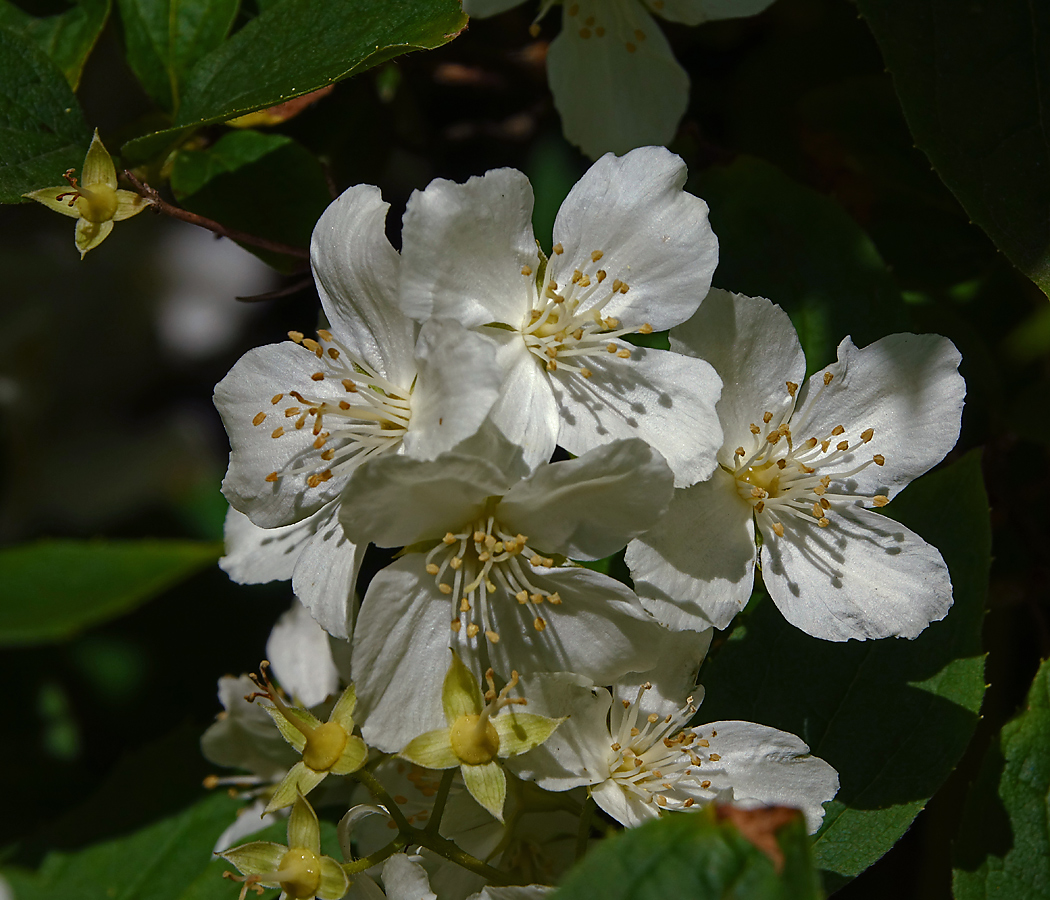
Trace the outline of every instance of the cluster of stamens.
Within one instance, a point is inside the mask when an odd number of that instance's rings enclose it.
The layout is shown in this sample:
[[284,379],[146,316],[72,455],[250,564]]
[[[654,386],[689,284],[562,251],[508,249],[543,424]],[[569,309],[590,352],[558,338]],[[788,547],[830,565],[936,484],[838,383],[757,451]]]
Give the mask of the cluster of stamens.
[[[640,722],[640,706],[644,693],[653,686],[646,682],[640,687],[634,703],[622,701],[625,712],[610,747],[610,777],[626,792],[646,802],[654,803],[662,808],[675,809],[690,808],[695,802],[693,797],[682,798],[674,795],[676,783],[684,778],[691,778],[705,791],[711,788],[711,780],[700,780],[697,771],[704,762],[719,762],[720,755],[709,752],[709,741],[693,730],[682,730],[696,711],[692,696],[687,699],[684,707],[663,717],[651,713]],[[713,773],[718,768],[707,765]]]
[[[749,429],[755,440],[750,450],[740,447],[735,449],[733,475],[737,478],[739,494],[753,506],[755,513],[769,515],[775,535],[784,536],[784,521],[794,518],[805,520],[815,519],[818,526],[827,527],[835,504],[855,503],[859,499],[868,499],[878,508],[889,502],[885,495],[865,496],[832,489],[833,480],[840,485],[872,464],[885,465],[885,457],[878,454],[848,469],[826,474],[829,467],[852,462],[858,449],[872,440],[875,429],[868,427],[854,442],[842,438],[846,429],[839,424],[822,436],[812,435],[800,443],[795,442],[790,418],[794,415],[799,385],[786,381],[787,397],[777,412],[765,411],[760,425],[752,422]],[[834,376],[826,371],[823,377],[823,385],[808,406],[812,410],[820,395],[833,381]],[[807,416],[804,411],[798,422],[794,423],[795,433],[804,432]]]
[[[650,334],[654,330],[647,323],[637,328],[622,328],[619,319],[602,316],[602,310],[615,296],[628,293],[629,285],[617,278],[610,279],[605,269],[598,267],[604,251],[596,250],[590,254],[590,263],[574,270],[569,281],[563,285],[547,277],[539,291],[539,305],[531,310],[520,329],[529,351],[541,361],[548,371],[566,370],[590,379],[593,373],[588,367],[568,361],[606,351],[624,360],[631,357],[631,350],[612,342],[613,338],[632,333]],[[563,255],[564,249],[560,243],[553,247],[554,256]],[[522,270],[522,276],[533,277],[533,271],[526,265]]]
[[321,363],[309,379],[318,384],[338,384],[337,393],[331,396],[316,395],[311,391],[289,390],[272,396],[269,410],[259,411],[251,421],[257,428],[273,417],[280,422],[271,432],[271,438],[277,440],[288,434],[308,428],[313,435],[312,451],[299,455],[281,471],[274,471],[264,478],[270,484],[285,476],[309,472],[306,481],[308,487],[315,488],[338,475],[347,473],[368,459],[396,449],[408,428],[411,411],[411,388],[405,389],[391,383],[366,362],[351,352],[327,330],[318,330],[319,343],[298,332],[289,332],[289,338],[314,354]]
[[532,626],[538,633],[546,629],[546,620],[535,612],[535,608],[544,603],[559,605],[563,601],[557,592],[549,592],[532,583],[525,566],[552,568],[555,560],[541,555],[529,548],[525,534],[508,534],[493,516],[489,515],[472,522],[460,533],[449,532],[426,556],[426,571],[434,576],[439,591],[458,604],[451,622],[451,628],[458,633],[465,626],[468,638],[473,638],[483,630],[490,643],[497,643],[499,638],[491,602],[497,591],[515,597],[520,608],[528,608],[533,611]]

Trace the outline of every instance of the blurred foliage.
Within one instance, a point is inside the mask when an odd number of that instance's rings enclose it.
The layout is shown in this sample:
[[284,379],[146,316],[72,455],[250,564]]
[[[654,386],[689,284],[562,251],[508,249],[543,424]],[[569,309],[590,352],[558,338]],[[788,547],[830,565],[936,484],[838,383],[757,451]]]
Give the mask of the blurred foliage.
[[719,814],[713,806],[695,814],[652,821],[606,841],[590,853],[554,895],[557,900],[637,900],[670,896],[691,897],[718,897],[727,900],[819,900],[821,893],[802,814],[776,807],[719,821]]

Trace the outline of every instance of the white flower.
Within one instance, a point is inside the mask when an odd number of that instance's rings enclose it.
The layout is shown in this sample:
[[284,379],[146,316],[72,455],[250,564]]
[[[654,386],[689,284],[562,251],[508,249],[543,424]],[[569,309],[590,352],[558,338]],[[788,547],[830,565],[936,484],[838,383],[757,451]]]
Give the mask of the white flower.
[[445,727],[440,692],[451,648],[477,673],[491,666],[503,680],[513,672],[576,671],[604,681],[651,662],[650,631],[656,629],[631,590],[615,580],[586,568],[561,566],[554,558],[597,559],[609,555],[656,522],[673,490],[671,472],[660,456],[639,439],[608,444],[573,460],[541,466],[526,480],[515,481],[485,459],[450,453],[429,462],[389,456],[352,475],[340,515],[349,539],[388,547],[405,546],[410,550],[374,577],[363,600],[353,637],[352,674],[357,688],[364,736],[370,746],[396,753],[421,732]]
[[802,809],[810,834],[818,829],[824,813],[822,804],[832,799],[838,788],[837,772],[823,760],[810,755],[808,746],[794,735],[751,722],[725,721],[688,728],[703,693],[692,678],[710,640],[710,630],[703,634],[684,632],[668,634],[662,643],[659,666],[641,676],[624,678],[610,691],[570,675],[539,676],[527,680],[529,696],[540,711],[570,717],[549,740],[528,755],[509,761],[508,766],[546,790],[559,791],[587,785],[596,804],[622,824],[633,827],[668,810],[697,809],[713,801],[749,806],[780,805]]
[[494,170],[461,185],[439,179],[411,197],[404,218],[400,300],[407,314],[423,320],[430,316],[454,318],[497,342],[502,384],[491,418],[509,439],[522,447],[529,465],[548,461],[556,443],[575,455],[618,438],[640,437],[659,450],[675,473],[676,485],[685,486],[710,475],[721,436],[714,408],[720,380],[704,361],[674,353],[631,346],[622,336],[666,329],[690,317],[706,294],[717,259],[717,246],[704,201],[683,191],[687,173],[682,160],[662,148],[646,147],[619,158],[608,155],[594,164],[567,196],[554,224],[554,248],[549,260],[538,251],[531,224],[533,196],[527,177],[513,169]]
[[[713,290],[695,317],[671,334],[673,348],[711,360],[725,382],[718,410],[726,437],[711,481],[679,492],[656,528],[628,547],[627,559],[640,597],[657,619],[672,628],[725,627],[750,597],[755,564],[761,554],[763,581],[773,601],[790,622],[814,637],[832,640],[917,636],[930,622],[943,619],[952,603],[951,582],[940,553],[904,526],[865,507],[882,507],[899,491],[942,459],[958,438],[965,385],[957,369],[961,357],[951,341],[936,335],[893,334],[859,350],[847,337],[838,347],[838,361],[812,376],[804,387],[805,359],[788,315],[768,301]],[[756,522],[762,540],[760,552],[755,543]]]
[[339,502],[336,498],[300,522],[273,528],[261,528],[231,506],[228,511],[224,529],[226,555],[219,560],[220,567],[236,582],[242,584],[257,584],[291,579],[293,591],[317,622],[329,633],[338,638],[348,639],[356,612],[353,591],[361,561],[361,554],[357,546],[346,539],[338,520]]
[[274,558],[264,565],[281,577],[291,568],[295,591],[327,631],[344,639],[349,633],[348,611],[357,562],[356,549],[343,543],[337,528],[338,498],[351,472],[365,461],[385,454],[405,452],[428,459],[475,433],[496,397],[492,344],[451,321],[431,321],[421,328],[397,310],[399,257],[385,236],[386,205],[375,187],[362,184],[349,189],[325,211],[314,230],[311,249],[313,272],[329,328],[318,331],[318,341],[290,332],[291,341],[250,350],[216,387],[215,401],[230,436],[232,451],[223,490],[231,505],[263,529],[286,529],[269,536],[253,534],[245,523],[229,522],[227,568],[242,580],[258,580],[251,570],[268,551]]
[[[646,144],[662,145],[670,142],[688,105],[689,75],[677,62],[668,43],[650,11],[670,21],[696,25],[706,21],[754,15],[765,9],[773,0],[564,0],[562,32],[552,41],[547,56],[549,82],[566,138],[593,159],[608,151],[621,153]],[[463,0],[464,11],[475,18],[493,15],[519,4],[520,0]],[[543,0],[540,17],[553,5],[552,0]]]

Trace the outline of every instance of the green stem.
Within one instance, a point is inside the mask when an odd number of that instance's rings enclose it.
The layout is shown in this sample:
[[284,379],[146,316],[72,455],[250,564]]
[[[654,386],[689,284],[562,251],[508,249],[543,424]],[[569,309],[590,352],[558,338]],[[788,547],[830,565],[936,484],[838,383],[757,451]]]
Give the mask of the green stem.
[[382,804],[394,820],[403,836],[417,830],[410,824],[393,799],[376,777],[365,769],[360,769],[352,776],[366,787],[376,800]]
[[440,823],[454,776],[456,770],[451,768],[444,771],[442,777],[432,810],[431,818],[425,830],[435,835],[439,834]]
[[372,867],[388,858],[408,845],[408,841],[400,835],[384,847],[367,856],[357,859],[342,866],[347,875],[351,877]]

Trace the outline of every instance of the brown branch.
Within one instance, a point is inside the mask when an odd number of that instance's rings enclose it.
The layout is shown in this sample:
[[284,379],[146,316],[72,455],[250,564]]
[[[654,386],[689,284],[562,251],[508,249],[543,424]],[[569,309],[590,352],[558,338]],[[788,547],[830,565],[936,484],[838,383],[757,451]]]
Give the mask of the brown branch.
[[125,170],[124,175],[135,189],[147,202],[157,212],[198,226],[224,237],[268,251],[304,260],[309,260],[309,250],[260,237],[235,229],[226,227],[215,221],[176,206],[165,201],[154,188],[140,181],[132,172]]

